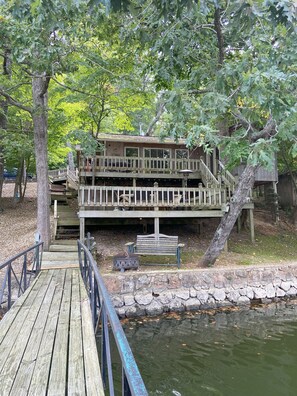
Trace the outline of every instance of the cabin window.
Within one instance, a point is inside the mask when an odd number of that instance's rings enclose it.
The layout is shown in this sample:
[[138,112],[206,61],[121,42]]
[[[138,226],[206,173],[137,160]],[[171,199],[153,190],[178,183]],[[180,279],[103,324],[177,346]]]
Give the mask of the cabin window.
[[165,158],[170,158],[170,149],[152,148],[145,148],[144,150],[144,154],[145,158],[162,158],[167,159]]
[[188,159],[189,157],[189,150],[185,149],[176,149],[175,151],[175,155],[176,159]]
[[137,147],[125,147],[125,156],[128,157],[139,157],[139,148]]
[[137,147],[125,147],[125,156],[130,158],[125,161],[127,167],[132,170],[138,169],[139,165],[138,159],[139,157],[139,148]]
[[145,148],[144,151],[145,162],[145,166],[146,168],[162,170],[169,168],[170,168],[169,160],[171,156],[171,152],[170,149],[152,148]]

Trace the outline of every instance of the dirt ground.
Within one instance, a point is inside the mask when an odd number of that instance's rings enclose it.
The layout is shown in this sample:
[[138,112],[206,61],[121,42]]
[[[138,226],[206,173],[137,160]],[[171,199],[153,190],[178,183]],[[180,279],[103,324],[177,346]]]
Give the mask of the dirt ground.
[[[0,257],[0,263],[30,246],[34,243],[34,235],[36,231],[36,182],[30,182],[27,186],[26,196],[23,203],[14,203],[13,198],[14,183],[4,183],[3,197],[0,204]],[[197,226],[177,225],[161,226],[160,231],[165,234],[178,235],[180,242],[185,244],[182,253],[182,269],[197,268],[199,261],[208,245],[219,220],[215,220],[202,222],[200,235],[197,231]],[[110,227],[90,230],[96,241],[97,247],[97,255],[99,266],[104,273],[112,270],[114,255],[125,253],[125,243],[135,240],[137,234],[142,233],[142,227],[132,226]],[[285,234],[296,235],[296,228],[290,223],[290,219],[282,212],[280,225],[274,225],[270,212],[259,207],[255,212],[255,226],[256,234],[266,237]],[[234,249],[230,252],[221,254],[215,265],[220,266],[231,266],[242,265],[243,254]],[[239,233],[234,230],[230,238],[230,246],[242,245],[250,248],[249,233],[248,229]],[[297,258],[297,247],[295,256],[293,249],[292,260]],[[145,267],[149,270],[158,268]]]

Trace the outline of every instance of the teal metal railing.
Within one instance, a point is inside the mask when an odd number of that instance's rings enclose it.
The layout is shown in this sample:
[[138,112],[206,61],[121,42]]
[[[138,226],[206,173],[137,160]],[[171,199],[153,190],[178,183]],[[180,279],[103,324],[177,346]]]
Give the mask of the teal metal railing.
[[78,241],[78,250],[80,269],[89,298],[91,309],[93,324],[95,333],[99,332],[101,343],[101,356],[99,356],[102,379],[106,391],[111,396],[115,396],[114,375],[112,360],[112,352],[110,340],[110,329],[114,337],[118,353],[120,357],[122,366],[121,383],[122,381],[122,396],[147,396],[148,394],[133,355],[110,297],[103,280],[100,274],[95,261],[91,253],[85,245]]

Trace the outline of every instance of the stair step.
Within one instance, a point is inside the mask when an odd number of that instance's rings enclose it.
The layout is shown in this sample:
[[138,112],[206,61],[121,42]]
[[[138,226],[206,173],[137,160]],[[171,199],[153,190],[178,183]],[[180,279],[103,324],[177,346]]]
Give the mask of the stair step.
[[73,260],[77,261],[78,259],[78,253],[76,252],[43,252],[42,261],[62,261],[66,260],[67,261],[73,261]]
[[73,245],[77,246],[77,241],[75,240],[69,240],[65,239],[63,240],[53,240],[52,243],[54,245]]
[[74,260],[66,260],[62,261],[42,261],[42,263],[41,270],[48,269],[69,268],[78,268],[79,266],[79,262]]
[[51,252],[77,252],[78,250],[77,243],[76,245],[72,244],[71,245],[67,244],[51,244],[49,250]]

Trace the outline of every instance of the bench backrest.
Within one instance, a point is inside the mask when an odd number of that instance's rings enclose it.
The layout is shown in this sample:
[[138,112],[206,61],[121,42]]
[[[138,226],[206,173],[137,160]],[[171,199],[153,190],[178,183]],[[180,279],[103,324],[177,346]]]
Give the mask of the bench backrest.
[[177,249],[178,245],[178,236],[170,236],[163,234],[159,234],[157,237],[154,233],[149,235],[137,235],[136,246],[137,252],[147,253],[151,253],[155,252],[159,254],[176,254]]

